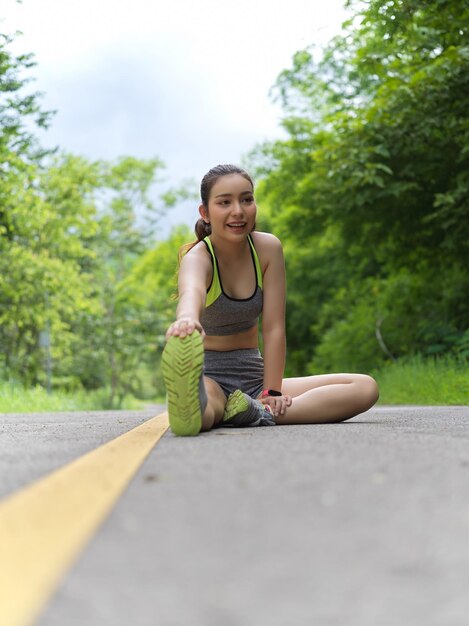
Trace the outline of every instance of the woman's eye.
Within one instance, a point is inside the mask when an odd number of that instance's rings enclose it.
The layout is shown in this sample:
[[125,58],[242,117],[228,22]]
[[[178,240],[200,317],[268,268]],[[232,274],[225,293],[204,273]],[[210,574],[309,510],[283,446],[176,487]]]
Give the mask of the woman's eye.
[[249,198],[244,198],[244,202],[248,204],[252,204],[250,203],[254,202],[254,198],[252,197],[247,197]]

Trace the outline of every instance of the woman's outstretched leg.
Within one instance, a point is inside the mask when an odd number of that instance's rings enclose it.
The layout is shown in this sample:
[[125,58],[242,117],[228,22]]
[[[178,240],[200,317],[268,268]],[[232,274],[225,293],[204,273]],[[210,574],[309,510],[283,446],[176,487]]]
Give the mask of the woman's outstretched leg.
[[174,434],[184,436],[198,434],[202,427],[202,417],[207,405],[207,397],[202,374],[203,369],[204,353],[202,339],[199,332],[195,331],[183,337],[177,336],[170,336],[165,346],[162,357],[162,371],[167,393],[168,413],[170,426]]
[[344,421],[370,409],[376,402],[379,396],[378,387],[375,380],[371,376],[360,374],[331,374],[297,378],[284,379],[282,386],[282,393],[292,396],[292,404],[286,411],[285,415],[278,415],[276,419],[277,424],[291,424],[328,423]]
[[170,336],[163,351],[162,364],[163,376],[167,392],[169,424],[174,434],[182,436],[196,435],[202,430],[208,430],[221,420],[226,402],[226,397],[218,384],[214,381],[203,376],[204,350],[201,336],[198,331],[194,332],[183,337],[177,336]]

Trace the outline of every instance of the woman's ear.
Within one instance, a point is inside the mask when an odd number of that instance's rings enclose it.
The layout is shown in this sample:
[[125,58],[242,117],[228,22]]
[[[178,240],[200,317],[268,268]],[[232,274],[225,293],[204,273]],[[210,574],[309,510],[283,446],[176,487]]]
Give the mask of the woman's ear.
[[199,207],[199,213],[205,223],[209,224],[211,222],[210,221],[207,210],[204,204],[201,204]]

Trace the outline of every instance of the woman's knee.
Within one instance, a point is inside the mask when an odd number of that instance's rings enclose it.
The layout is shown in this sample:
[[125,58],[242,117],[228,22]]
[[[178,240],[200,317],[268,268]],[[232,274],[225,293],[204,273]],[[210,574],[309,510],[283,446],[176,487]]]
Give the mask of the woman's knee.
[[359,390],[359,398],[360,402],[363,406],[362,411],[368,410],[370,408],[376,403],[379,397],[379,389],[377,383],[373,377],[363,374],[359,374],[361,375],[357,375],[357,383]]

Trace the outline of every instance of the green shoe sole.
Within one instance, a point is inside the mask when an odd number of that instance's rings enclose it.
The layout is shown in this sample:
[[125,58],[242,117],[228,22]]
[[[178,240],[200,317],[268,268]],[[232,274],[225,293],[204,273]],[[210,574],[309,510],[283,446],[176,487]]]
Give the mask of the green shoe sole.
[[227,400],[223,417],[223,421],[225,422],[229,420],[238,414],[246,411],[249,407],[249,403],[246,399],[244,394],[241,390],[237,390],[230,394]]
[[169,338],[162,355],[162,371],[167,393],[169,423],[172,431],[175,435],[184,436],[198,435],[202,426],[202,418],[199,394],[199,385],[203,367],[204,357],[204,351],[202,339],[199,332],[195,331],[193,333],[182,338],[175,336]]

